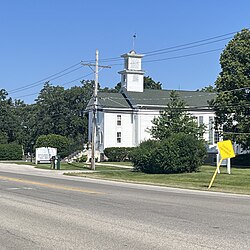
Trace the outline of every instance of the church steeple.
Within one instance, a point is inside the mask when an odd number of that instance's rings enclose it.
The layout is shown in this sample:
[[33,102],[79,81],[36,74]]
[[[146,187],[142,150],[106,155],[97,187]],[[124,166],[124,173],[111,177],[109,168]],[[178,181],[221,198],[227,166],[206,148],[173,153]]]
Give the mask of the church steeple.
[[143,56],[142,54],[138,54],[133,50],[128,53],[120,56],[124,58],[124,70],[120,71],[119,74],[121,74],[121,87],[126,89],[127,91],[142,92],[143,92],[143,82],[144,72],[141,68],[141,61]]

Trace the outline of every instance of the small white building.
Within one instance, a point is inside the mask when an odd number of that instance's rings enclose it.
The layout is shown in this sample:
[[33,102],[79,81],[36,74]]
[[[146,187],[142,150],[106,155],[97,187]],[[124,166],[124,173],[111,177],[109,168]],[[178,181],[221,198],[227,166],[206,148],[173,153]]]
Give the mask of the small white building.
[[[98,92],[97,119],[97,133],[96,148],[101,154],[105,148],[112,147],[133,147],[138,146],[141,142],[150,138],[150,134],[149,130],[152,126],[152,122],[153,118],[158,116],[160,112],[166,107],[170,97],[171,90],[154,90],[144,89],[144,72],[141,67],[143,55],[137,54],[134,50],[121,56],[124,58],[124,69],[118,73],[121,74],[121,91],[118,93],[110,93]],[[208,101],[214,98],[214,93],[210,93],[195,91],[190,91],[176,90],[180,98],[184,100],[191,115],[196,117],[198,124],[206,124],[206,131],[204,137],[209,146],[208,151],[216,152],[216,143],[219,139],[213,128],[213,124],[215,115],[214,111],[208,106]],[[89,103],[87,109],[89,115],[88,138],[91,142],[92,124],[92,116],[93,98]]]

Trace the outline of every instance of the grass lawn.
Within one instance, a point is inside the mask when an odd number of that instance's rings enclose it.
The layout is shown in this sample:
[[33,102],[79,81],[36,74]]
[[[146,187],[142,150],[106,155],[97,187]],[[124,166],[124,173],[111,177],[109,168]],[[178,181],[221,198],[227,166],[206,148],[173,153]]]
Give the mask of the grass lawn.
[[[96,169],[99,172],[87,173],[69,173],[69,175],[84,177],[96,178],[112,180],[127,182],[131,182],[149,184],[159,185],[173,187],[185,188],[190,189],[206,190],[209,184],[215,170],[215,166],[202,166],[199,172],[194,173],[172,174],[147,174],[139,172],[134,172],[129,169],[123,169],[118,171],[114,171],[105,169],[103,171],[97,168],[101,166],[97,166]],[[213,184],[210,190],[213,191],[218,191],[236,193],[246,194],[250,194],[250,168],[231,168],[231,175],[226,173],[226,167],[221,167],[221,173],[217,175]]]
[[[202,166],[198,172],[194,173],[172,174],[147,174],[139,172],[134,172],[130,169],[128,169],[105,165],[109,164],[133,166],[130,162],[107,162],[100,165],[96,165],[96,171],[92,171],[91,173],[81,173],[77,172],[65,173],[68,175],[72,175],[82,177],[96,178],[126,182],[140,183],[147,184],[182,188],[202,190],[206,191],[215,170],[215,166]],[[231,168],[231,175],[226,173],[226,167],[220,167],[221,173],[217,175],[213,184],[210,190],[215,191],[229,192],[233,193],[250,194],[250,167],[246,168]],[[61,170],[89,170],[89,166],[84,163],[61,163]],[[16,164],[29,165],[42,169],[50,169],[50,164],[43,164],[35,165],[34,163],[26,162],[15,162]]]

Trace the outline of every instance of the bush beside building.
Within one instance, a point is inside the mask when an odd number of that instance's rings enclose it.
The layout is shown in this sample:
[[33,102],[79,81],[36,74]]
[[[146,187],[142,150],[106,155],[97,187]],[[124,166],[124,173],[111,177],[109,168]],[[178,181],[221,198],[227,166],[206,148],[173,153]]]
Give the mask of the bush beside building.
[[21,145],[13,144],[0,144],[0,160],[21,160],[23,156],[23,152],[22,147]]

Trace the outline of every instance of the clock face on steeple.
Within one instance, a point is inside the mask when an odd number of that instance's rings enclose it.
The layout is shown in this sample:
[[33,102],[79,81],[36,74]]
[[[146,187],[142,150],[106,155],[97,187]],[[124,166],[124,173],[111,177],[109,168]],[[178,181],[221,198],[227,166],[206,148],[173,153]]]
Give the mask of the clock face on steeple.
[[130,58],[130,69],[133,70],[140,70],[140,61],[139,60],[141,59],[137,58],[132,58],[134,57]]

